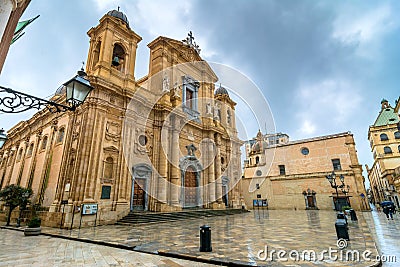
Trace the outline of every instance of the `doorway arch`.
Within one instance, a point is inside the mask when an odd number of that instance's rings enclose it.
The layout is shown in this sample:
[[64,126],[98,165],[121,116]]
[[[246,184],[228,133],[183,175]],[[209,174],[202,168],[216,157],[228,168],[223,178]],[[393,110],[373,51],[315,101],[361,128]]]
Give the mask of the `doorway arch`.
[[189,155],[191,156],[186,156],[181,159],[179,165],[181,172],[181,191],[180,202],[183,208],[189,208],[198,207],[202,205],[201,194],[201,174],[202,166],[196,157]]
[[133,170],[131,195],[130,210],[133,211],[141,211],[148,210],[148,186],[152,173],[152,169],[149,165],[145,164],[138,164],[131,169]]
[[230,206],[229,205],[229,199],[228,195],[229,191],[229,178],[227,176],[223,176],[222,179],[222,200],[226,207]]

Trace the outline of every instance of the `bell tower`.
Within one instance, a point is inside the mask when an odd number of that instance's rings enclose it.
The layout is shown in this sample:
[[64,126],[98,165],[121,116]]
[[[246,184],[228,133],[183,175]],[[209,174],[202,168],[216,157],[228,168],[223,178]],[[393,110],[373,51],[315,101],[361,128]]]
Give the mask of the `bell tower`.
[[87,32],[90,38],[90,45],[86,67],[86,71],[89,76],[94,76],[125,88],[134,88],[135,83],[135,79],[134,75],[135,67],[137,44],[143,39],[130,28],[128,19],[124,13],[120,12],[119,9],[110,11],[101,18],[98,25]]

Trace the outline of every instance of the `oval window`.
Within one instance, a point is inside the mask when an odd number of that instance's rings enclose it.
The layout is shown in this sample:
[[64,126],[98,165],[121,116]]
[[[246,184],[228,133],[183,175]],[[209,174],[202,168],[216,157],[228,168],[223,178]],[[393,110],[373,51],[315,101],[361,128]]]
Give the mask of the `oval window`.
[[304,146],[301,150],[301,153],[304,155],[308,155],[309,153],[309,149],[305,147]]
[[140,135],[139,138],[139,143],[141,146],[145,146],[147,143],[147,137],[144,135]]

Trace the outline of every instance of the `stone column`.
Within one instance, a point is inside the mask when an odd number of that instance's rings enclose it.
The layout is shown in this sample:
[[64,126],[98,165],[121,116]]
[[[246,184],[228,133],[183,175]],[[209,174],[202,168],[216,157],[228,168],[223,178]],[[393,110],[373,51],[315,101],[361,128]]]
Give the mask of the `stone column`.
[[23,172],[24,171],[25,161],[29,147],[29,141],[30,137],[28,136],[25,140],[24,142],[25,146],[25,150],[22,156],[21,161],[21,162],[18,174],[17,181],[17,185],[20,185]]
[[50,171],[52,163],[53,148],[54,146],[55,136],[57,132],[58,128],[57,123],[58,125],[58,120],[52,120],[51,132],[48,138],[48,142],[45,153],[45,158],[42,172],[40,178],[38,197],[37,203],[41,205],[43,204],[44,198],[45,193],[47,188],[47,184],[50,177]]
[[36,134],[36,141],[34,144],[34,150],[32,155],[31,162],[29,169],[29,175],[27,183],[27,187],[29,188],[33,188],[32,187],[34,176],[37,159],[37,153],[39,150],[39,146],[42,135],[42,130],[39,130]]
[[12,147],[11,146],[10,153],[10,160],[12,160],[12,162],[8,179],[7,180],[6,186],[9,185],[10,185],[14,169],[16,161],[18,154],[17,155],[19,148],[19,144],[20,143],[16,144],[16,148],[14,152],[12,149]]
[[221,152],[220,154],[221,139],[220,135],[217,135],[216,142],[216,151],[215,168],[216,190],[216,199],[218,203],[222,203],[222,188],[221,169]]
[[167,127],[165,125],[161,130],[161,144],[159,144],[159,168],[158,187],[158,200],[163,203],[166,203],[167,199],[167,188],[168,168],[168,162],[167,155],[169,146],[168,139],[168,135],[169,131]]
[[215,173],[214,171],[215,167],[214,163],[215,159],[214,150],[214,143],[210,140],[213,140],[214,137],[212,132],[210,132],[209,137],[209,141],[208,145],[209,147],[207,156],[209,165],[208,168],[208,184],[207,186],[209,190],[209,193],[208,198],[210,202],[210,204],[216,200],[215,189]]
[[172,135],[172,140],[170,146],[171,150],[171,194],[170,198],[171,200],[171,204],[176,206],[179,205],[179,191],[181,184],[180,180],[179,157],[179,123],[177,122],[178,118],[174,117],[173,126],[171,131]]

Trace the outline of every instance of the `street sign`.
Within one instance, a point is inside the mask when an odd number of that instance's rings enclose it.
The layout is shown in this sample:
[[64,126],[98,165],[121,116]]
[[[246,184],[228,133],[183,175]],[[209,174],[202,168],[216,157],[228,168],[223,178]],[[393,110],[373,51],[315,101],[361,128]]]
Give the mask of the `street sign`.
[[82,211],[81,209],[82,215],[90,215],[97,214],[98,206],[98,204],[82,204]]

